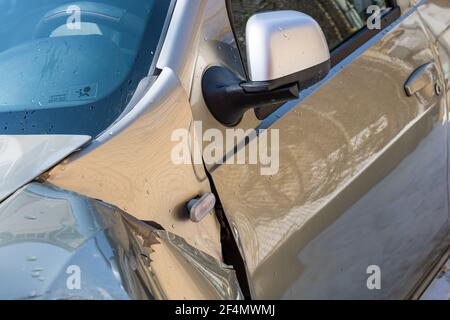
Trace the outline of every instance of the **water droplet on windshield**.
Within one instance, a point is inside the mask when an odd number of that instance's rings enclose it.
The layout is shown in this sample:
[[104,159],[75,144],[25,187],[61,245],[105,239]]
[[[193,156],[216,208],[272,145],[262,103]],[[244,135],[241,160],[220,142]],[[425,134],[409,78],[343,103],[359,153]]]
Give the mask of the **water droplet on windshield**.
[[41,276],[41,275],[40,271],[33,271],[31,274],[31,275],[33,278],[37,278]]

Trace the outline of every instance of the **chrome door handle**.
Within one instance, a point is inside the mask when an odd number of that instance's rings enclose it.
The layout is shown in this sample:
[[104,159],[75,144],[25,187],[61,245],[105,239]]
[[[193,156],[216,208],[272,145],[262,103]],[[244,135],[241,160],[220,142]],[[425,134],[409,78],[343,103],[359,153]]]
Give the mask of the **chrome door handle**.
[[434,61],[428,63],[421,66],[412,73],[405,84],[405,88],[406,94],[410,97],[417,93],[428,86],[433,86],[432,90],[434,91],[436,85],[439,85],[437,72],[436,65]]

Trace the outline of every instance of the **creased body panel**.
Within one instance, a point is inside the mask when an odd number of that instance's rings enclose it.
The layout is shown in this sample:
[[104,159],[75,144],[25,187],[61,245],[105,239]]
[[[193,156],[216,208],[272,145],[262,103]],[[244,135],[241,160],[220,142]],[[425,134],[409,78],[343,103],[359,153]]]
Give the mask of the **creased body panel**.
[[189,221],[185,211],[186,202],[202,193],[211,191],[202,166],[176,165],[171,158],[173,149],[178,142],[172,140],[172,135],[175,130],[181,129],[190,130],[192,119],[188,98],[178,79],[170,69],[164,69],[159,77],[136,107],[90,146],[51,171],[48,176],[48,181],[60,187],[80,193],[118,206],[126,212],[142,220],[157,222],[170,231],[184,238],[189,244],[221,260],[220,232],[216,217],[211,213],[201,223],[195,224]]
[[210,256],[192,247],[181,238],[135,219],[118,209],[102,202],[44,184],[32,183],[20,190],[0,205],[0,260],[9,262],[0,264],[0,298],[9,299],[97,299],[103,300],[118,299],[238,299],[242,296],[233,270]]

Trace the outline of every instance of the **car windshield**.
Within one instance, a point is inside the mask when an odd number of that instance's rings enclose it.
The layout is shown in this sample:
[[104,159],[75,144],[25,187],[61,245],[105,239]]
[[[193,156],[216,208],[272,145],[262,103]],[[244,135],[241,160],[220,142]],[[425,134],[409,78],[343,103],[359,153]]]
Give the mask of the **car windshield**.
[[133,95],[140,81],[150,73],[170,6],[170,0],[106,0],[84,1],[50,0],[0,0],[0,134],[87,134],[93,136],[98,135],[120,116]]

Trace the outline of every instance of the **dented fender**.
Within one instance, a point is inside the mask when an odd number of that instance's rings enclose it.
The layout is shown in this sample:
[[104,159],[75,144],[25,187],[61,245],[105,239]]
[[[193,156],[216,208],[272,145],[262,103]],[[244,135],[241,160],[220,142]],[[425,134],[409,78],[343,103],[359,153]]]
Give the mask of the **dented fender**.
[[35,182],[27,185],[0,204],[0,261],[9,261],[8,264],[0,264],[0,299],[242,299],[242,294],[233,269],[191,246],[182,238],[164,230],[155,223],[141,221],[106,203],[45,184]]

